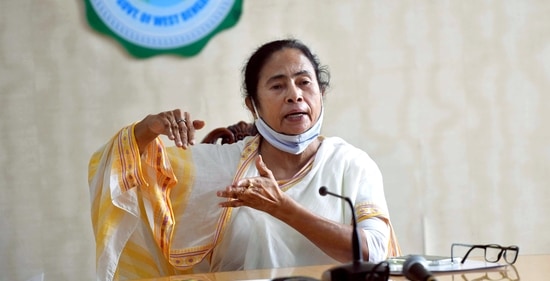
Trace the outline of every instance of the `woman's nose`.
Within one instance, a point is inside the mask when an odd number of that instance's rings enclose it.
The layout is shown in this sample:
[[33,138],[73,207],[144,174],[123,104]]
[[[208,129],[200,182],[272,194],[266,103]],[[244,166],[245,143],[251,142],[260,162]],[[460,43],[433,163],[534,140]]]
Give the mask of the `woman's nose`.
[[291,103],[295,102],[299,102],[303,101],[303,95],[302,91],[299,87],[293,86],[291,87],[289,87],[287,95],[287,102]]

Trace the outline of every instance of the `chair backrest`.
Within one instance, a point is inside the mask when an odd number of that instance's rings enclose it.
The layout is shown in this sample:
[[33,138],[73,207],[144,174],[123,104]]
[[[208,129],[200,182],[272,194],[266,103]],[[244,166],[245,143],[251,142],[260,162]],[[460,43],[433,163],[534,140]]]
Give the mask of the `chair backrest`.
[[202,143],[210,143],[214,144],[217,143],[226,144],[230,144],[238,141],[243,139],[247,136],[253,136],[257,134],[256,126],[252,123],[248,123],[244,121],[239,121],[238,123],[231,125],[227,127],[222,127],[214,129],[203,138]]

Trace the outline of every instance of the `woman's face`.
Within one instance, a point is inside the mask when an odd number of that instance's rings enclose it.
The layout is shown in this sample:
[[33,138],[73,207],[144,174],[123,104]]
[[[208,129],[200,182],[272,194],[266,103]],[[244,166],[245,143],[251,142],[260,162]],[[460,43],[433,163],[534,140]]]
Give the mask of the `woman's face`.
[[260,72],[258,84],[257,95],[259,102],[256,106],[259,114],[268,125],[277,132],[292,135],[303,133],[313,126],[319,117],[322,107],[322,94],[319,87],[314,68],[309,60],[304,56],[300,50],[291,48],[285,48],[272,54],[263,67]]

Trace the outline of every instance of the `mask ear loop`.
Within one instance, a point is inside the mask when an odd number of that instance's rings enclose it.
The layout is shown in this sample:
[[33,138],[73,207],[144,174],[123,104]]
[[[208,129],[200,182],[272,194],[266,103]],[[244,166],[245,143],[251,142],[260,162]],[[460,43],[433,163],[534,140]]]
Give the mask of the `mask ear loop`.
[[261,118],[260,117],[257,110],[254,99],[252,98],[251,98],[254,111],[255,114],[257,118]]

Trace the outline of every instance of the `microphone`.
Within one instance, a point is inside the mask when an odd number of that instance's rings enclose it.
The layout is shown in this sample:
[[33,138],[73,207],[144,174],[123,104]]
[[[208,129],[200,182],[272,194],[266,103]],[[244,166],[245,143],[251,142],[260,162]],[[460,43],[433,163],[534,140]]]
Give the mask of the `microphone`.
[[406,278],[413,281],[438,281],[432,274],[424,265],[426,263],[426,259],[424,257],[417,255],[412,255],[407,258],[403,265],[402,270],[403,273]]
[[352,241],[353,259],[352,263],[334,267],[324,272],[321,279],[323,281],[351,281],[360,280],[385,281],[389,279],[389,268],[387,264],[381,263],[377,264],[363,261],[361,246],[357,225],[357,221],[353,205],[350,198],[339,195],[328,191],[326,187],[324,186],[319,188],[319,194],[322,196],[330,195],[342,199],[346,201],[351,209],[352,213],[353,230],[352,233]]

